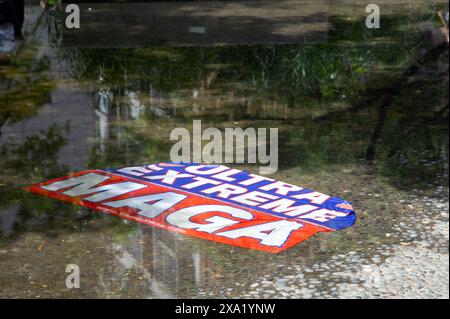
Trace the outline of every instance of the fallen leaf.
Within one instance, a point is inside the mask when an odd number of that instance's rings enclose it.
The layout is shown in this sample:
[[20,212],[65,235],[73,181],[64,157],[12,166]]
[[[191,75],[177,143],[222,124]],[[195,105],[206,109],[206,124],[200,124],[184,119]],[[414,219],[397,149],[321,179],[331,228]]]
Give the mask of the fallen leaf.
[[44,250],[45,242],[44,240],[43,240],[38,247],[38,250],[41,252]]

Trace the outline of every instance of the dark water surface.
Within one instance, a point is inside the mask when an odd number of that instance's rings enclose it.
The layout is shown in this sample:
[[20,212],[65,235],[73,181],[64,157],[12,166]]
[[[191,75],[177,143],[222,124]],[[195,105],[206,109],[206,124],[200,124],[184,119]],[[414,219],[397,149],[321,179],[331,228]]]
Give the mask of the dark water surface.
[[[378,31],[364,28],[364,12],[344,1],[329,19],[328,41],[316,44],[304,44],[201,47],[169,47],[86,49],[66,48],[60,44],[59,28],[51,11],[41,14],[37,6],[27,5],[25,39],[8,64],[0,66],[0,297],[174,297],[244,297],[250,286],[261,277],[274,281],[279,276],[299,276],[299,270],[329,260],[332,256],[357,251],[360,256],[371,256],[378,246],[398,244],[410,240],[388,235],[402,218],[418,211],[408,206],[412,196],[439,197],[435,189],[448,189],[448,46],[442,43],[436,11],[445,10],[443,4],[415,1],[390,5]],[[280,168],[273,178],[344,198],[353,203],[358,219],[353,227],[334,233],[320,233],[307,241],[278,255],[243,249],[175,234],[61,202],[26,193],[20,187],[87,168],[135,166],[169,160],[171,130],[177,127],[192,127],[192,119],[201,119],[203,127],[279,127]],[[81,289],[68,290],[65,285],[66,264],[78,264],[81,271]],[[257,173],[257,165],[234,165]],[[319,285],[326,287],[328,282],[324,273]]]

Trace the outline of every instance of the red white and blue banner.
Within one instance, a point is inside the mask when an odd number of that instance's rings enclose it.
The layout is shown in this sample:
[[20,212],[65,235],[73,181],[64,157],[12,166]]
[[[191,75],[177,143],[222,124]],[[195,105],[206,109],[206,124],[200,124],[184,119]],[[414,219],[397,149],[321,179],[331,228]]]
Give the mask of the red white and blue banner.
[[337,197],[332,197],[315,191],[254,174],[220,165],[159,163],[140,167],[129,167],[118,169],[88,170],[30,186],[25,190],[45,196],[73,203],[131,220],[183,234],[232,245],[276,253],[300,243],[318,232],[336,231],[351,226],[355,221],[356,216],[350,203]]

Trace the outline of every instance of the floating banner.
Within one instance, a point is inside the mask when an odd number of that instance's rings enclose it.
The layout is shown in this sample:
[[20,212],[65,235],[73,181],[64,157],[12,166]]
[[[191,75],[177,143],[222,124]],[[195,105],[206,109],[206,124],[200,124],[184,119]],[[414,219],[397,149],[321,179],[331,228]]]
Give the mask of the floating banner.
[[89,170],[30,186],[25,190],[42,195],[78,204],[89,208],[106,212],[120,217],[183,234],[237,246],[276,253],[300,243],[318,232],[334,231],[351,226],[356,218],[351,204],[344,200],[290,184],[220,165],[159,163],[140,167],[128,167],[119,169]]

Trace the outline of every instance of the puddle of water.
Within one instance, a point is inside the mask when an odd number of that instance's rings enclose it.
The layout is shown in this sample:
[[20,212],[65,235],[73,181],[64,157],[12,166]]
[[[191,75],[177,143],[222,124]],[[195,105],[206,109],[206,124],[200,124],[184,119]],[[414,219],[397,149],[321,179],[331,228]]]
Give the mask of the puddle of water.
[[[436,46],[432,35],[438,25],[435,16],[436,7],[418,2],[410,9],[398,4],[383,20],[386,27],[373,31],[366,30],[360,20],[352,17],[353,6],[343,6],[330,20],[329,41],[313,45],[299,44],[211,47],[84,49],[67,49],[61,46],[50,16],[39,17],[39,8],[27,7],[26,41],[8,65],[0,65],[0,264],[0,297],[169,297],[240,297],[261,277],[274,281],[279,276],[296,276],[312,265],[330,260],[332,256],[357,251],[360,256],[369,256],[381,245],[399,244],[410,239],[386,236],[406,216],[420,213],[420,209],[409,207],[412,196],[445,197],[443,193],[435,194],[436,187],[448,188],[448,48]],[[278,256],[181,236],[23,192],[19,187],[87,168],[118,167],[168,161],[171,143],[168,137],[174,127],[191,127],[193,119],[201,119],[203,127],[278,127],[280,132],[280,168],[274,178],[339,196],[353,202],[359,220],[353,227],[334,233],[322,233]],[[66,264],[78,264],[81,271],[81,289],[69,290],[65,287]],[[257,172],[257,166],[235,166]],[[326,275],[320,285],[327,286]]]

